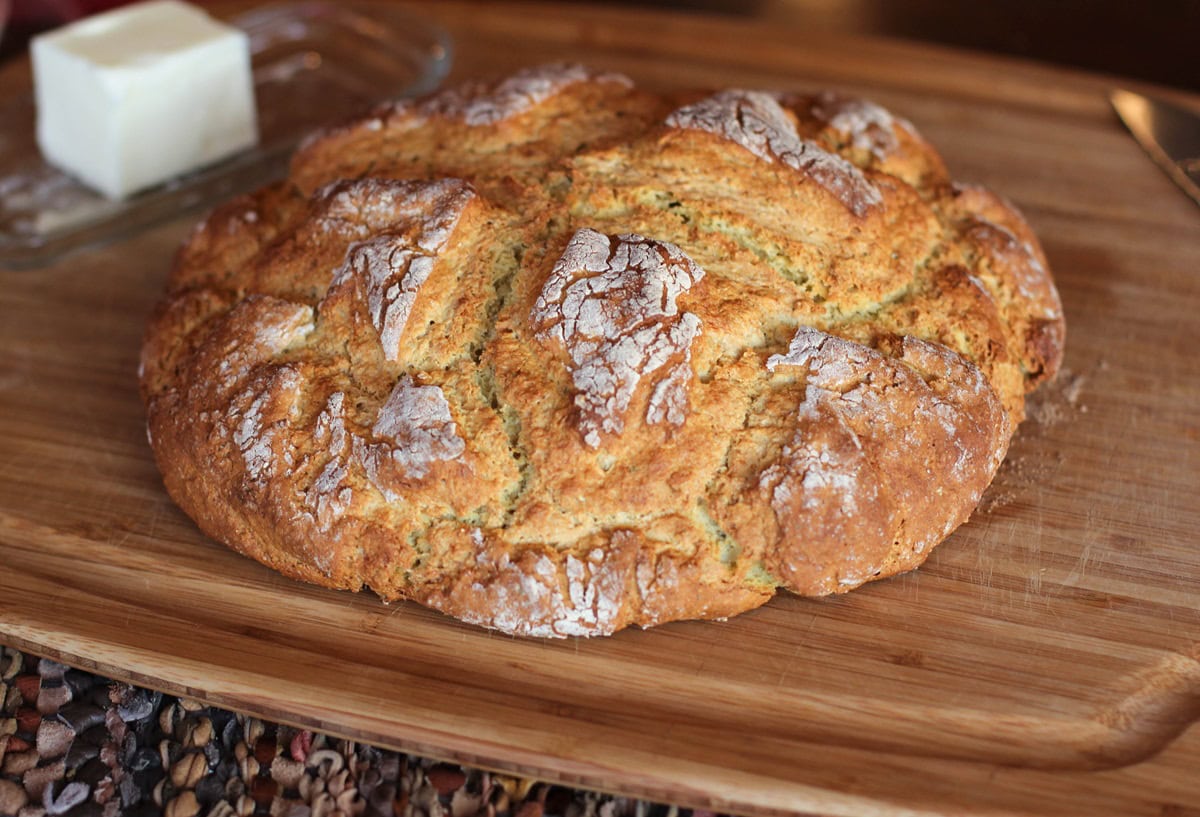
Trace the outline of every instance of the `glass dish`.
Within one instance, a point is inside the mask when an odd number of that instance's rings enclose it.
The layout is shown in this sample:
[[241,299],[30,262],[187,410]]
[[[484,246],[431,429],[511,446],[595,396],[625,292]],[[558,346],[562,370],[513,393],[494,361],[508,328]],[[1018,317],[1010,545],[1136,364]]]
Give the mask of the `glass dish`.
[[428,92],[439,84],[451,66],[450,37],[439,27],[384,4],[362,5],[309,0],[261,7],[229,20],[249,34],[258,111],[259,145],[219,163],[175,179],[123,201],[108,200],[43,161],[35,139],[35,109],[32,92],[0,102],[0,267],[19,268],[46,265],[67,252],[119,240],[160,222],[254,188],[283,175],[291,152],[305,135],[320,126],[347,117],[378,101]]

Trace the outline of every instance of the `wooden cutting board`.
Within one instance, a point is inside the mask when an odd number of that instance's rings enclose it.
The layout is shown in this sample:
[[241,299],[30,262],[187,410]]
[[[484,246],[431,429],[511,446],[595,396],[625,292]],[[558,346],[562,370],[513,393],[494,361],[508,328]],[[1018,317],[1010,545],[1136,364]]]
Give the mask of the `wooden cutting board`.
[[135,373],[143,321],[161,289],[173,249],[191,225],[183,220],[39,271],[0,273],[0,641],[121,678],[274,719],[448,759],[695,806],[757,814],[902,815],[1198,815],[1200,805],[1200,406],[1200,211],[1150,163],[1108,110],[1103,79],[896,43],[816,37],[799,28],[613,9],[445,3],[418,6],[450,27],[457,40],[457,78],[562,57],[624,71],[650,86],[709,85],[805,89],[833,87],[870,96],[909,118],[944,154],[956,177],[990,185],[1018,202],[1041,235],[1061,289],[1069,326],[1065,371],[1034,402],[1006,463],[975,516],[917,572],[823,601],[786,597],[726,623],[684,623],[592,641],[524,641],[487,633],[417,607],[294,584],[204,538],[165,496],[146,443]]

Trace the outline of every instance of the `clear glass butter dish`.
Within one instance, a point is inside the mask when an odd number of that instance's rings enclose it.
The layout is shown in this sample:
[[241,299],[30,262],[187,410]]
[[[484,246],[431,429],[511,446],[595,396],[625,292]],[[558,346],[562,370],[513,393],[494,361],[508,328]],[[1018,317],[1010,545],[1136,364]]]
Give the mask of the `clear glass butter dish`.
[[452,56],[449,36],[440,28],[405,11],[382,4],[362,5],[315,0],[258,7],[229,21],[249,34],[258,114],[259,145],[219,163],[172,180],[123,201],[108,200],[43,161],[35,140],[35,108],[32,91],[0,101],[0,267],[25,268],[46,265],[70,251],[115,241],[185,212],[202,208],[281,176],[296,144],[315,128],[348,117],[378,101],[424,93],[436,87],[448,72]]

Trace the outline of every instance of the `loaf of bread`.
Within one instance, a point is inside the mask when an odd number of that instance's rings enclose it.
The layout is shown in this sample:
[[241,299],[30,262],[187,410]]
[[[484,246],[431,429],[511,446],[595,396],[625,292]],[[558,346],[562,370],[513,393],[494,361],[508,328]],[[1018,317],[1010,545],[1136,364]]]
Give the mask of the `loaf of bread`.
[[638,89],[626,76],[552,64],[378,108],[311,137],[295,154],[288,179],[219,207],[185,241],[145,338],[141,377],[151,443],[169,493],[208,535],[290,577],[333,588],[369,588],[386,600],[410,599],[471,623],[524,636],[591,636],[682,619],[727,617],[763,604],[781,589],[804,595],[836,594],[916,566],[972,512],[1003,459],[1030,390],[1057,370],[1065,336],[1060,303],[1037,240],[1015,208],[985,189],[952,182],[939,156],[910,123],[869,102],[836,94],[741,90],[660,94]]

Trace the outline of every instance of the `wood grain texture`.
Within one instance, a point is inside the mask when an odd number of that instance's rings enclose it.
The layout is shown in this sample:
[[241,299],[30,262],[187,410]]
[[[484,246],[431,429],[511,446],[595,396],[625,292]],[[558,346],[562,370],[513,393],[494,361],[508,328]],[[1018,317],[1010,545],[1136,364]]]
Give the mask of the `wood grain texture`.
[[[1017,201],[1043,239],[1069,320],[1065,372],[1035,399],[1004,467],[972,521],[941,546],[920,571],[823,601],[785,597],[726,623],[684,623],[592,641],[526,642],[483,632],[417,607],[294,584],[204,538],[164,495],[146,443],[135,372],[142,328],[188,220],[35,271],[2,274],[0,304],[0,641],[121,678],[272,718],[429,755],[684,804],[756,814],[903,815],[1187,815],[1200,811],[1200,542],[1200,211],[1143,156],[1107,108],[1105,83],[1089,76],[881,41],[807,38],[802,28],[587,7],[441,3],[417,5],[456,34],[458,78],[563,57],[625,71],[650,86],[834,87],[867,95],[911,119],[942,152],[956,178],[987,184]],[[28,76],[17,66],[0,76],[0,91],[11,93]]]

